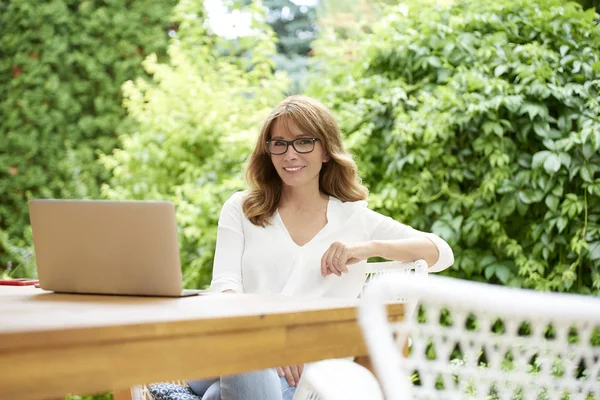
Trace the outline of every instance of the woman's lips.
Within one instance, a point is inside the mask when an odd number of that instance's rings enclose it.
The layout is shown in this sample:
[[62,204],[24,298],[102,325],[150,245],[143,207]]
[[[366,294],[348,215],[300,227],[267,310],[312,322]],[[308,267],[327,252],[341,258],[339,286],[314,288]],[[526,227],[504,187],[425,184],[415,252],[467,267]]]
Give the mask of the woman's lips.
[[299,172],[305,167],[303,166],[300,166],[296,167],[285,167],[283,168],[287,173],[294,174]]

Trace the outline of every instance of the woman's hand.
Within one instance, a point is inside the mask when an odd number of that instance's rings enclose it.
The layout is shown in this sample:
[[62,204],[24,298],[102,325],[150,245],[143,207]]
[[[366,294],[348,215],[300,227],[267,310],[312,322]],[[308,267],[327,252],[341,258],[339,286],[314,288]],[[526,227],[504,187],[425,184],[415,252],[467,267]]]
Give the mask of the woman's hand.
[[277,372],[280,377],[284,377],[285,376],[288,383],[292,387],[296,385],[299,381],[304,368],[303,364],[298,365],[294,365],[282,367],[277,367]]
[[323,277],[332,274],[339,276],[343,273],[347,273],[348,271],[347,265],[354,264],[367,259],[373,255],[372,242],[362,242],[349,245],[339,242],[334,242],[324,254],[321,261],[321,273]]

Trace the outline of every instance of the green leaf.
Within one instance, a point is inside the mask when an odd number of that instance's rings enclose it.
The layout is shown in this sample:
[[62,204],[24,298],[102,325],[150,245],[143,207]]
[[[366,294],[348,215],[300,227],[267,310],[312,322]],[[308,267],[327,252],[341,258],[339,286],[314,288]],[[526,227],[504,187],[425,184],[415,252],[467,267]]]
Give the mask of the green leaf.
[[569,270],[568,270],[563,273],[562,278],[562,283],[565,290],[569,290],[572,286],[576,278],[576,277],[573,271]]
[[506,217],[513,214],[517,205],[517,200],[514,194],[508,194],[504,196],[503,197],[500,204],[499,211],[501,217]]
[[575,59],[575,56],[573,55],[568,55],[566,56],[561,58],[560,63],[563,66],[567,64]]
[[510,96],[506,96],[503,101],[504,104],[507,109],[512,113],[517,113],[523,103],[523,97],[519,95],[512,95]]
[[539,190],[530,189],[526,189],[518,192],[518,197],[521,202],[525,204],[530,204],[540,202],[542,199],[544,194],[543,191]]
[[557,197],[562,197],[564,190],[562,183],[557,183],[552,190],[552,194]]
[[490,265],[494,264],[497,260],[497,259],[494,255],[488,254],[481,259],[479,265],[482,269]]
[[456,217],[452,219],[451,223],[452,229],[453,227],[454,232],[460,232],[463,220],[463,217],[459,215],[459,216]]
[[438,69],[437,70],[437,82],[444,82],[452,75],[452,71],[446,68],[440,68]]
[[591,183],[593,182],[593,178],[594,170],[592,166],[593,165],[587,164],[581,168],[580,173],[581,178],[585,181]]
[[502,265],[498,265],[495,270],[495,273],[497,277],[500,281],[501,283],[506,284],[510,278],[511,273],[510,269],[506,266]]
[[548,150],[555,151],[557,150],[556,142],[553,140],[549,138],[547,138],[543,140],[543,144]]
[[503,132],[502,126],[497,122],[495,121],[489,121],[485,123],[484,123],[482,127],[485,133],[488,134],[492,133],[492,132],[499,136],[502,136]]
[[545,203],[548,207],[551,210],[555,212],[558,209],[559,201],[558,197],[557,197],[553,195],[547,195],[545,199]]
[[463,257],[461,260],[461,267],[462,269],[465,273],[467,277],[471,277],[475,269],[475,261],[470,257]]
[[554,174],[560,169],[561,163],[559,156],[553,153],[551,153],[545,160],[543,166],[544,164],[544,168],[548,174]]
[[536,115],[542,118],[548,118],[548,108],[543,104],[527,102],[521,106],[519,114],[521,115],[528,114],[531,121],[535,120]]
[[450,224],[446,221],[441,219],[437,221],[432,225],[432,232],[449,242],[455,243],[456,241],[455,232]]
[[486,267],[484,271],[484,275],[487,280],[490,280],[496,271],[496,266],[494,265],[490,265]]
[[439,68],[443,65],[442,64],[440,60],[437,56],[430,56],[428,59],[428,64],[435,68]]
[[593,145],[590,143],[588,142],[583,145],[583,154],[586,160],[588,160],[595,154],[595,150]]
[[569,179],[571,182],[574,178],[579,172],[580,171],[580,167],[576,165],[573,166],[573,167],[569,169]]
[[549,151],[541,151],[534,154],[532,160],[532,168],[537,168],[541,166],[544,162],[552,153]]
[[600,259],[600,241],[596,241],[589,244],[589,252],[591,260],[596,260]]
[[561,164],[565,166],[568,169],[570,167],[571,163],[571,157],[568,153],[562,152],[558,154],[560,155],[559,156],[561,161]]
[[592,142],[595,150],[598,151],[600,148],[600,127],[593,131]]
[[[477,222],[479,221],[470,221],[469,225],[468,234],[467,232],[466,242],[467,246],[472,247],[476,244],[479,239],[479,238],[481,231],[481,225]],[[465,226],[466,230],[467,226]]]
[[548,122],[537,122],[533,124],[533,126],[534,132],[539,136],[545,138],[549,137],[550,130],[550,126]]
[[558,232],[561,233],[564,229],[566,226],[568,222],[568,220],[566,217],[562,216],[558,218],[557,223]]
[[503,65],[498,65],[494,70],[494,75],[497,77],[499,77],[505,73],[510,68],[506,65],[502,64]]

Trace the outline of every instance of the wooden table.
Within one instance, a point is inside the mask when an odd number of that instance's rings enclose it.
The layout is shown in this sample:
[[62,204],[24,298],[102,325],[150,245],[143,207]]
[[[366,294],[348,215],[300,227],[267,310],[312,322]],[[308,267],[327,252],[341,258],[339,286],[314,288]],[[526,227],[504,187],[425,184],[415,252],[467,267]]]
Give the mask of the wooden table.
[[[225,294],[215,294],[185,298],[154,298],[57,294],[30,287],[0,287],[0,399],[20,400],[57,398],[68,393],[86,394],[128,388],[137,384],[176,379],[202,378],[330,358],[365,355],[366,351],[356,319],[356,300],[295,298],[291,297]],[[389,305],[390,316],[398,318],[403,314],[403,306],[399,304]]]

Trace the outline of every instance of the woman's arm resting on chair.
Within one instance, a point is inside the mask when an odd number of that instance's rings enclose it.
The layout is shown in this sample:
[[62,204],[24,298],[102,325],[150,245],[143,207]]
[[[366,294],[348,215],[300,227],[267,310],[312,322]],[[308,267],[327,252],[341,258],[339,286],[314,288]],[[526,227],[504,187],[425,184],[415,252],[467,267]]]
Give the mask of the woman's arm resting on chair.
[[440,257],[440,252],[435,242],[426,236],[415,236],[409,238],[393,240],[375,240],[348,245],[340,242],[334,242],[322,257],[321,264],[321,271],[323,276],[334,274],[339,276],[343,273],[348,272],[347,266],[367,259],[371,257],[381,257],[390,260],[405,262],[409,262],[421,259],[425,260],[430,268],[437,263]]

